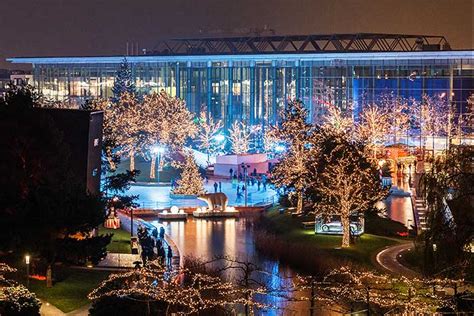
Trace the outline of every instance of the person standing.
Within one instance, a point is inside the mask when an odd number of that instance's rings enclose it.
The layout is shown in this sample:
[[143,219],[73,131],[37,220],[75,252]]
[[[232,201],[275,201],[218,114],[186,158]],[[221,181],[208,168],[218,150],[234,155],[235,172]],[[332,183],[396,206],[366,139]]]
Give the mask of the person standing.
[[213,187],[214,185],[214,189],[215,193],[217,193],[218,185],[217,181],[216,183],[215,181]]
[[168,246],[167,259],[167,265],[171,267],[172,257],[173,257],[172,250],[170,246]]
[[232,179],[233,173],[233,169],[231,168],[229,169],[230,179]]
[[222,192],[222,183],[220,180],[218,184],[219,188],[219,192],[223,193]]

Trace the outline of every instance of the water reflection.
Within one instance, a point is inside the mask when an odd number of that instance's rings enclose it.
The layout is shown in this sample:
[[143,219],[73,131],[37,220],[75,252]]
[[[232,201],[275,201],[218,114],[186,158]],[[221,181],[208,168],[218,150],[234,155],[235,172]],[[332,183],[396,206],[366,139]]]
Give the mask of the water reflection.
[[[261,257],[256,250],[253,240],[253,230],[255,219],[249,216],[237,219],[210,220],[190,218],[185,222],[165,222],[161,223],[156,220],[150,221],[153,225],[158,226],[163,224],[168,235],[173,239],[182,255],[198,257],[205,261],[211,260],[217,256],[228,256],[243,261],[254,262],[264,273],[255,272],[254,276],[258,282],[264,283],[271,288],[290,287],[294,272],[288,267],[276,261]],[[278,307],[278,309],[258,312],[257,315],[299,315],[308,313],[309,302],[289,302],[280,296],[270,295],[258,297],[261,302]],[[237,279],[241,278],[240,272],[236,270],[226,274],[226,277]],[[315,315],[333,315],[327,310],[318,310]],[[295,293],[282,293],[291,298]],[[217,264],[222,266],[223,262]]]

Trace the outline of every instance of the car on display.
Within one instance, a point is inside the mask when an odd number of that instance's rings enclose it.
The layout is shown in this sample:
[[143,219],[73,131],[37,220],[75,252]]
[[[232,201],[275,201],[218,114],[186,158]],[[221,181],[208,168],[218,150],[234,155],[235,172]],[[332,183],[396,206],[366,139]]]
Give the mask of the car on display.
[[[343,229],[342,224],[340,221],[333,221],[331,222],[325,223],[321,225],[321,231],[325,233],[333,233],[338,232],[342,233]],[[350,225],[350,229],[352,233],[357,233],[359,230],[358,224],[352,223]]]

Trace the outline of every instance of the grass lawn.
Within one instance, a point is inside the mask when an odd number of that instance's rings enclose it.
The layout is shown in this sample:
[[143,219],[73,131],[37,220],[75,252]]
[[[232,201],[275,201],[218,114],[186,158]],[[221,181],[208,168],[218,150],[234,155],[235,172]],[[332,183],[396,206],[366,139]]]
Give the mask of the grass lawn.
[[91,302],[87,298],[87,296],[98,284],[108,276],[110,272],[106,271],[88,270],[68,268],[63,268],[60,273],[63,274],[62,280],[54,284],[53,288],[46,288],[46,281],[30,280],[30,290],[35,293],[38,297],[47,301],[66,313],[77,309]]
[[278,210],[279,206],[267,211],[266,218],[269,223],[270,230],[280,238],[286,241],[299,244],[305,244],[327,253],[332,256],[368,267],[374,267],[373,259],[377,252],[384,247],[396,244],[402,241],[401,239],[392,238],[368,234],[363,234],[356,243],[347,248],[341,248],[342,235],[325,235],[315,234],[314,229],[304,229],[300,223],[304,221],[311,221],[315,220],[312,216],[307,218],[295,218],[288,214],[279,214]]
[[127,253],[127,254],[131,253],[130,238],[130,233],[124,230],[120,229],[108,229],[100,226],[99,230],[99,234],[113,234],[111,242],[107,247],[107,251],[114,253]]

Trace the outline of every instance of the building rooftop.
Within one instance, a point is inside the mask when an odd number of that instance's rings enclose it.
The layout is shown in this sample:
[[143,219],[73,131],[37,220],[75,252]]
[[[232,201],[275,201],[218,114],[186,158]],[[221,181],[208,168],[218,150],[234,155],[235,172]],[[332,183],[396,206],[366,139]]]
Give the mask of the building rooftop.
[[396,52],[429,51],[451,50],[449,43],[444,36],[362,33],[352,34],[312,35],[260,36],[228,37],[207,38],[189,39],[191,38],[165,40],[161,41],[150,51],[145,52],[150,55],[207,55],[238,54],[307,53],[336,52]]

